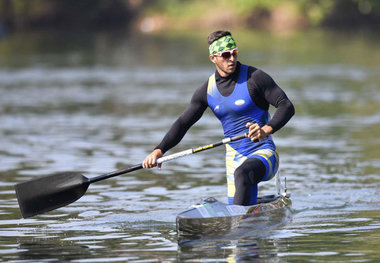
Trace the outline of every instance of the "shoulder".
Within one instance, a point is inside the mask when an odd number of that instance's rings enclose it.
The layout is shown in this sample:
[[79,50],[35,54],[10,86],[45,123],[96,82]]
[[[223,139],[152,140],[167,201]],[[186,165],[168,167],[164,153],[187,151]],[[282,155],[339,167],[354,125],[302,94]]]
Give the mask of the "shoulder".
[[272,78],[269,74],[265,72],[261,69],[250,66],[248,68],[248,76],[253,79],[257,81],[263,81],[272,80]]
[[272,77],[267,73],[260,69],[250,66],[249,65],[248,72],[248,81],[256,88],[262,89],[269,88],[273,87],[277,85],[274,81]]
[[206,105],[207,105],[207,94],[208,80],[207,80],[195,91],[191,100],[191,103],[200,103]]

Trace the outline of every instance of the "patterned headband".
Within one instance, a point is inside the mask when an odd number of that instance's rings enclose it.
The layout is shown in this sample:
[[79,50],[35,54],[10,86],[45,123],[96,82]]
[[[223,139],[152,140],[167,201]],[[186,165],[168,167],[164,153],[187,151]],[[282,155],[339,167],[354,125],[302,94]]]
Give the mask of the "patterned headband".
[[231,35],[226,35],[216,40],[210,44],[209,49],[209,54],[211,55],[215,54],[219,52],[223,52],[224,51],[233,49],[237,47],[235,42]]

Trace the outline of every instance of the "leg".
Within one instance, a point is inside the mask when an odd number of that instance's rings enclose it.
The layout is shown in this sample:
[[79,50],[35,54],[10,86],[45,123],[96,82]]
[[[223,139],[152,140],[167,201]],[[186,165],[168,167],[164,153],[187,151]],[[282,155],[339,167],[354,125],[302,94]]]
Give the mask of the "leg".
[[[257,203],[257,185],[264,177],[266,172],[266,168],[264,164],[261,160],[254,158],[248,159],[244,161],[242,165],[241,165],[236,169],[234,174],[235,188],[235,193],[234,197],[233,204],[240,205],[251,205]],[[255,191],[256,193],[251,192]]]

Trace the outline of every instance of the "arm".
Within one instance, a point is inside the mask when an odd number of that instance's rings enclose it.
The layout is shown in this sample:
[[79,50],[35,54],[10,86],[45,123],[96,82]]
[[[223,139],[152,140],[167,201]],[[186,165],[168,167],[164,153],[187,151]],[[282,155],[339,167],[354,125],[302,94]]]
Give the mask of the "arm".
[[190,127],[196,122],[200,119],[207,107],[207,81],[203,86],[198,89],[194,94],[189,105],[182,114],[173,124],[159,145],[155,149],[152,153],[147,156],[143,162],[143,168],[150,168],[156,166],[157,159],[161,157],[164,153],[178,144],[182,139]]
[[249,83],[253,91],[250,96],[253,97],[257,105],[262,108],[268,109],[270,104],[274,106],[276,110],[271,120],[267,124],[262,127],[252,124],[247,124],[247,127],[249,127],[249,137],[253,140],[262,139],[275,132],[282,128],[290,119],[294,115],[295,111],[294,107],[292,103],[288,98],[284,91],[279,87],[269,75],[264,72],[260,70],[255,70],[252,74]]

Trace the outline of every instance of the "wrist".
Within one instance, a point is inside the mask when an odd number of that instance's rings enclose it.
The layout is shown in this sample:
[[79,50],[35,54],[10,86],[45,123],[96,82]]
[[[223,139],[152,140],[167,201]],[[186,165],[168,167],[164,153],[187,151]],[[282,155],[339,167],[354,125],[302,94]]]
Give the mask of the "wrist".
[[153,151],[154,153],[159,155],[163,155],[163,151],[160,149],[158,148]]
[[273,128],[272,127],[268,125],[264,125],[262,128],[263,131],[268,135],[272,134],[273,132]]

